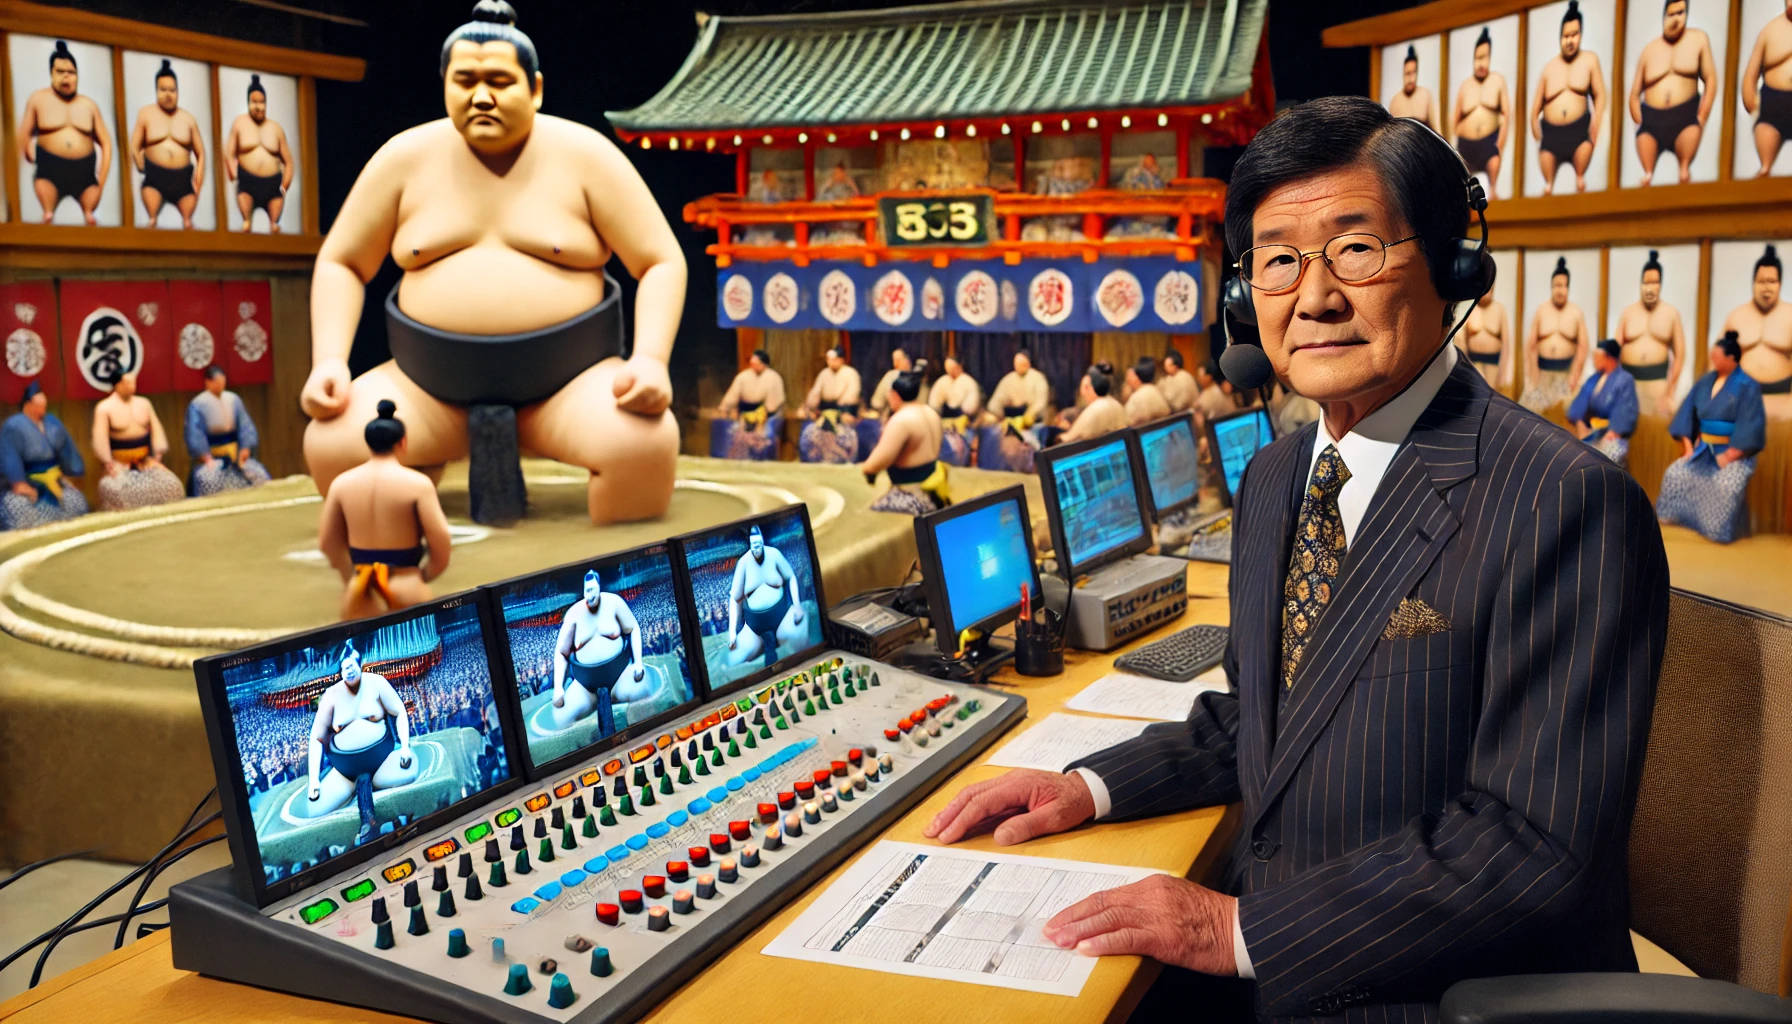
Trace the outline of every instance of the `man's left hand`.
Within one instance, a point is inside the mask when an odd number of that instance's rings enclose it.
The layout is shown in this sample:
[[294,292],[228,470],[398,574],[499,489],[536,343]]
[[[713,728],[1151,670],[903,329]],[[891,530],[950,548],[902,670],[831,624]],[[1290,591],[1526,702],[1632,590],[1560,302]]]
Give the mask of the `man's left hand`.
[[1717,464],[1721,467],[1727,466],[1735,462],[1739,461],[1744,457],[1742,452],[1738,449],[1732,447],[1727,449],[1716,457]]
[[1058,913],[1045,925],[1044,937],[1064,948],[1072,948],[1084,955],[1145,955],[1166,964],[1217,976],[1236,976],[1238,972],[1233,933],[1237,900],[1189,881],[1160,874],[1124,886],[1098,892]]
[[644,355],[629,360],[615,375],[613,385],[618,407],[626,411],[645,416],[658,416],[668,408],[671,396],[671,387],[667,365]]

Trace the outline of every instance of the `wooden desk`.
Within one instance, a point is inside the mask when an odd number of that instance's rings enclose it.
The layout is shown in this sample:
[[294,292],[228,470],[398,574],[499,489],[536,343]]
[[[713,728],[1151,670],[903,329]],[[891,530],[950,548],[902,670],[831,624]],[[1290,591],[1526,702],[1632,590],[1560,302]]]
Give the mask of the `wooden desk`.
[[[743,1008],[771,1008],[790,1021],[852,1021],[856,1024],[962,1024],[1047,1020],[1069,1024],[1125,1019],[1158,972],[1158,964],[1135,957],[1105,957],[1077,999],[893,975],[764,956],[759,952],[821,891],[819,884],[790,904],[644,1019],[658,1023],[735,1020]],[[402,1022],[403,1018],[207,978],[173,969],[167,930],[51,980],[0,1006],[0,1019],[12,1024],[230,1022]],[[1141,866],[1185,876],[1201,876],[1223,852],[1224,842],[1209,842],[1218,830],[1235,827],[1220,807],[1144,821],[1102,825],[1035,840],[1010,850],[1033,855]],[[1027,679],[1005,669],[996,679],[1029,698],[1029,718],[1044,717],[1109,670],[1113,656],[1069,653],[1065,674],[1051,679]],[[1190,609],[1180,622],[1145,639],[1198,622],[1225,623],[1228,567],[1194,561],[1189,572]],[[922,828],[963,785],[994,777],[1004,770],[987,766],[987,754],[939,787],[928,799],[876,838],[923,842]],[[988,834],[964,842],[971,849],[995,849]],[[857,859],[856,855],[827,879],[828,884]]]

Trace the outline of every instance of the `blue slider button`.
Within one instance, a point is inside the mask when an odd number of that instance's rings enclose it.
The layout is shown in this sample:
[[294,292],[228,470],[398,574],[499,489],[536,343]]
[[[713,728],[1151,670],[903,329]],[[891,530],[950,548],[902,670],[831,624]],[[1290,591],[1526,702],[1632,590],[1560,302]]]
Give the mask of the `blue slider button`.
[[646,830],[647,836],[654,839],[664,838],[671,832],[671,826],[664,822],[658,822],[648,826]]
[[689,814],[684,811],[675,811],[667,816],[666,823],[675,828],[682,827],[689,822],[690,818]]
[[585,872],[577,869],[572,869],[561,876],[560,881],[561,885],[569,888],[578,885],[584,881],[587,876]]
[[713,803],[719,803],[725,801],[728,795],[728,790],[719,786],[710,790],[706,795],[709,800]]
[[528,897],[524,897],[511,905],[510,909],[515,912],[520,914],[527,915],[536,910],[541,904],[538,900]]
[[744,770],[739,777],[747,783],[752,783],[758,781],[762,774],[759,769],[750,767]]
[[637,851],[645,850],[649,844],[650,840],[644,835],[638,834],[629,837],[625,840],[625,844],[631,849]]
[[726,780],[725,787],[728,792],[738,792],[744,789],[745,783],[741,777],[732,777]]
[[609,862],[606,857],[602,855],[598,855],[585,863],[583,870],[589,874],[596,874],[604,870],[609,866]]
[[611,863],[619,863],[629,857],[632,852],[628,847],[619,845],[608,850],[605,855]]
[[757,766],[757,770],[763,773],[771,773],[784,763],[775,756],[762,760]]
[[560,884],[555,882],[549,882],[536,889],[533,895],[544,902],[549,902],[557,898],[561,894],[562,888]]
[[711,808],[711,804],[707,799],[699,798],[689,802],[687,809],[691,815],[699,815],[708,812]]

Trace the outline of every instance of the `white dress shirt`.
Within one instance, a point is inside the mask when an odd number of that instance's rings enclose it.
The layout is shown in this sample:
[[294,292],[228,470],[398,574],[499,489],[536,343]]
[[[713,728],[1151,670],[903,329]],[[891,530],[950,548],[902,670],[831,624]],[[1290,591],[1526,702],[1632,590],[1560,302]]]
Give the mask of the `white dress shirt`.
[[[1347,545],[1353,541],[1384,475],[1421,414],[1430,405],[1458,359],[1455,345],[1445,345],[1408,388],[1369,415],[1341,438],[1336,438],[1322,415],[1311,455],[1309,472],[1327,447],[1335,445],[1351,476],[1337,495]],[[1106,784],[1088,768],[1076,768],[1091,792],[1098,820],[1111,813],[1111,798]],[[1235,914],[1233,933],[1234,950],[1240,978],[1256,977],[1243,936],[1241,924]]]

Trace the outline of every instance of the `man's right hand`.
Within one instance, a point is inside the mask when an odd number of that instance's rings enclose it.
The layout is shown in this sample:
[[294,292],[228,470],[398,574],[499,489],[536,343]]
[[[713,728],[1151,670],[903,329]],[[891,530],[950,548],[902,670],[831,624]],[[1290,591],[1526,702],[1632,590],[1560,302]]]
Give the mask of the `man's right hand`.
[[1067,831],[1095,817],[1095,801],[1081,774],[1048,772],[1031,769],[1017,769],[995,779],[966,787],[924,828],[924,834],[947,845],[959,841],[984,821],[1007,817],[994,831],[994,840],[997,846],[1013,845],[1042,836]]
[[302,390],[301,397],[301,406],[304,412],[313,419],[327,420],[342,414],[349,406],[351,387],[351,376],[346,362],[341,360],[327,360],[314,366]]
[[12,493],[19,496],[32,499],[36,498],[37,492],[34,486],[28,482],[21,481],[13,484],[11,488]]

